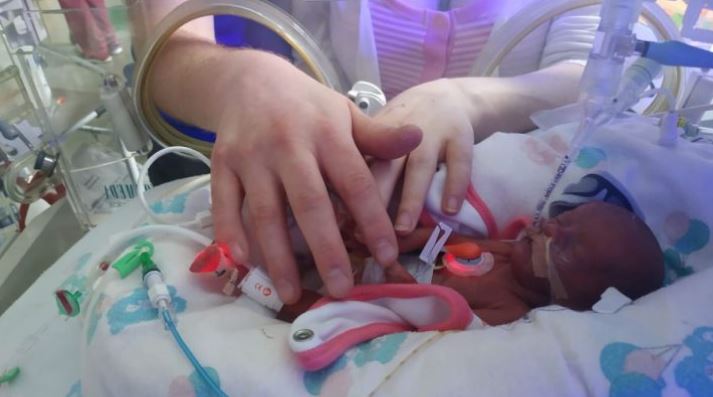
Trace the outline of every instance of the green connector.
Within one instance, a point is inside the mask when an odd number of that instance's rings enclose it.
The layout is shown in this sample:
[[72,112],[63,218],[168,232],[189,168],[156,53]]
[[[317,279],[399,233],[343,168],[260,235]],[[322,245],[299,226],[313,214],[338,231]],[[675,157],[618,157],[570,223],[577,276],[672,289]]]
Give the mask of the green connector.
[[67,290],[56,290],[55,293],[55,298],[60,314],[66,316],[73,317],[77,316],[80,312],[80,303],[82,296],[81,292],[77,291],[75,292],[71,292]]
[[1,375],[0,376],[0,384],[6,383],[10,383],[16,379],[19,375],[21,371],[19,367],[15,367],[11,369],[6,371]]
[[146,252],[141,254],[140,255],[140,260],[142,268],[142,277],[143,277],[148,273],[155,270],[155,271],[159,271],[158,267],[157,266],[153,260],[152,261],[151,255]]
[[143,263],[142,256],[146,256],[150,259],[154,252],[154,247],[152,243],[147,240],[143,240],[138,243],[126,254],[114,263],[113,268],[116,269],[122,279],[129,275]]

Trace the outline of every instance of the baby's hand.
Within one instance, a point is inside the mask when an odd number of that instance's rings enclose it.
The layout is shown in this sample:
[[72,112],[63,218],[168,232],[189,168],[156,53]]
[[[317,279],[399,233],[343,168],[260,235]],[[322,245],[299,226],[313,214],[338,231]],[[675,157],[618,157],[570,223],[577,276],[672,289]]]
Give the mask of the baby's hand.
[[388,161],[376,161],[371,168],[384,201],[388,203],[403,171],[405,171],[402,193],[395,223],[397,234],[404,235],[414,232],[425,201],[426,195],[439,162],[445,162],[448,168],[446,184],[443,194],[442,205],[443,211],[448,214],[456,214],[460,209],[470,182],[472,162],[472,146],[474,142],[474,133],[472,123],[466,108],[467,100],[455,83],[447,79],[441,79],[416,86],[397,96],[374,118],[376,122],[392,126],[415,125],[421,128],[423,135],[422,143],[404,158]]

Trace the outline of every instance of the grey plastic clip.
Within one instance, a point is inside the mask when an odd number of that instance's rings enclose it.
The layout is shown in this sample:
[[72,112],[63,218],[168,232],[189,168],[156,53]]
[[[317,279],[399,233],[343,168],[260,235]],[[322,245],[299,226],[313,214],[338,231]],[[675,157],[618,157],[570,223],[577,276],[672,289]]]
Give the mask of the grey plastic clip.
[[430,264],[434,263],[438,255],[452,233],[452,228],[441,222],[436,226],[424,248],[420,254],[419,259],[426,263]]

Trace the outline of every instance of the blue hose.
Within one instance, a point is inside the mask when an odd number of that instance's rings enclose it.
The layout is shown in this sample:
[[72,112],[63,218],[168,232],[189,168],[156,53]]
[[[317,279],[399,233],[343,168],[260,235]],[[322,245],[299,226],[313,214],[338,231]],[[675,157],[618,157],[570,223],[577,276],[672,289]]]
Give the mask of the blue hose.
[[709,69],[713,68],[713,53],[679,41],[668,41],[664,42],[644,42],[644,50],[642,54],[645,58],[651,59],[663,65],[690,67]]
[[208,385],[215,395],[222,397],[228,397],[209,375],[205,369],[194,355],[181,336],[168,310],[160,310],[164,323],[175,339],[179,347],[191,363],[198,374],[203,380]]

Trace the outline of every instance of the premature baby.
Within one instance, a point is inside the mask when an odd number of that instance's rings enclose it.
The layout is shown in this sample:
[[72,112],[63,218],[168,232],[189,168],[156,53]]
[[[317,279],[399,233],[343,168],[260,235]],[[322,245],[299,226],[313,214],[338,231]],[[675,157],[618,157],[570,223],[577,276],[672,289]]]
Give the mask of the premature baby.
[[[525,236],[519,240],[477,241],[481,249],[492,254],[495,260],[492,270],[480,276],[458,276],[446,268],[439,269],[434,274],[432,283],[452,288],[462,295],[476,315],[488,325],[497,325],[515,321],[534,308],[555,303],[576,310],[589,310],[607,288],[613,287],[632,299],[636,299],[661,287],[664,279],[664,263],[663,256],[654,235],[640,219],[630,212],[614,205],[600,202],[592,202],[563,213],[545,222],[541,230],[528,229]],[[298,304],[282,308],[279,318],[289,320],[297,316],[319,298],[319,294],[305,293]],[[390,283],[415,283],[414,279],[400,267],[394,267],[386,270],[386,281]],[[457,236],[454,241],[463,240]]]

